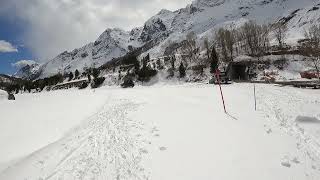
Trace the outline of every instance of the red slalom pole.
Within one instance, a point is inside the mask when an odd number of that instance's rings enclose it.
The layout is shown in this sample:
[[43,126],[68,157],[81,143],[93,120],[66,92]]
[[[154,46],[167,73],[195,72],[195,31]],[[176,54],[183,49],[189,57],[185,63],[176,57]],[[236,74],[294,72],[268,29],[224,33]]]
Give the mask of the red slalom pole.
[[226,110],[224,98],[221,86],[219,74],[220,74],[219,70],[217,68],[216,73],[216,77],[218,81],[219,86],[222,99],[224,110],[226,114],[227,112]]

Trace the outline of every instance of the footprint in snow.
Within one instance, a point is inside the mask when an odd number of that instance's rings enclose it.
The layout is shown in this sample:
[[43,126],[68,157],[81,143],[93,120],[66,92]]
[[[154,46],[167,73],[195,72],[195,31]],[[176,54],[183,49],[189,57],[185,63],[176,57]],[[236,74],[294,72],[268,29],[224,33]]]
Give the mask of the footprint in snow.
[[268,134],[272,133],[272,129],[269,128],[266,132],[268,133],[266,134]]
[[165,147],[160,147],[159,149],[160,151],[164,151],[168,149]]
[[290,168],[291,166],[291,164],[287,161],[283,161],[285,162],[281,162],[281,165],[285,167]]
[[300,162],[297,157],[294,157],[292,160],[293,163],[299,164]]

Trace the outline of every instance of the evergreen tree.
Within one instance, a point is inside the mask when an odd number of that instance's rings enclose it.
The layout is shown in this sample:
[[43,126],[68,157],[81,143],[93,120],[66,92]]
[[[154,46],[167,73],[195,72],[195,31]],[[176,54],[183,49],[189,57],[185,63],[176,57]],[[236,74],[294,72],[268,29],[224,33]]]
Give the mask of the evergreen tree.
[[156,75],[157,73],[157,71],[153,69],[149,66],[147,65],[150,60],[150,58],[149,54],[144,58],[143,58],[142,62],[143,66],[142,67],[139,71],[137,75],[138,75],[138,80],[143,81],[141,82],[149,81],[151,78],[152,77]]
[[91,75],[89,74],[87,74],[88,80],[88,82],[91,82]]
[[77,68],[75,71],[75,78],[76,80],[79,76],[80,74]]
[[71,81],[72,80],[74,76],[72,72],[70,72],[68,76],[69,77],[68,81]]
[[213,47],[211,52],[211,56],[210,69],[210,73],[215,73],[217,68],[218,68],[218,66],[219,58],[217,53],[215,47]]
[[97,68],[93,68],[92,73],[92,74],[94,78],[95,79],[99,77],[100,72]]
[[175,63],[176,59],[174,54],[171,60],[171,67],[174,71],[175,69]]
[[182,78],[186,76],[186,70],[182,62],[181,63],[179,67],[179,70],[180,78]]

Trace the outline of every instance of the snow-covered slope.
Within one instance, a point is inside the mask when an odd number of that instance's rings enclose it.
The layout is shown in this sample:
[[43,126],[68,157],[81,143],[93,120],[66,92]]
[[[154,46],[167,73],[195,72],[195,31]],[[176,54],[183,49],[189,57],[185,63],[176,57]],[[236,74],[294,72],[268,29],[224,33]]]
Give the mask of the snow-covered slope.
[[0,89],[0,101],[5,100],[8,98],[8,93],[5,91]]
[[55,180],[76,180],[80,179],[111,180],[144,180],[148,179],[159,180],[196,180],[200,179],[235,180],[320,180],[319,123],[320,94],[313,90],[260,84],[256,85],[257,99],[257,111],[254,111],[253,84],[240,83],[223,87],[228,114],[224,113],[220,98],[219,86],[190,84],[171,86],[138,87],[126,90],[115,88],[103,87],[94,91],[89,89],[81,91],[76,90],[56,91],[34,94],[18,94],[16,102],[0,101],[0,180],[38,180],[42,179]]
[[27,64],[19,69],[14,75],[16,77],[26,79],[31,79],[36,76],[37,76],[38,72],[39,72],[40,64],[36,63],[32,63],[34,64]]
[[61,73],[66,72],[74,71],[77,69],[82,72],[85,68],[98,67],[109,61],[114,58],[120,57],[126,54],[130,45],[134,47],[140,44],[133,40],[131,42],[130,40],[134,34],[132,35],[128,32],[118,29],[108,29],[104,32],[103,32],[97,40],[71,52],[66,51],[62,53],[53,59],[43,65],[40,70],[41,72],[40,78],[46,77],[61,72]]
[[142,46],[151,41],[150,46],[145,53],[150,53],[151,57],[162,56],[166,48],[174,42],[179,42],[183,40],[188,32],[193,31],[197,34],[199,39],[208,36],[212,36],[212,33],[216,28],[232,24],[239,25],[251,19],[261,23],[273,23],[279,21],[287,22],[290,30],[289,34],[290,40],[295,41],[302,37],[304,30],[312,24],[319,23],[320,13],[320,4],[313,0],[219,0],[197,0],[186,7],[173,12],[166,10],[162,10],[157,14],[149,19],[142,27],[135,28],[129,32],[118,29],[107,29],[97,40],[71,52],[64,52],[43,65],[39,70],[40,78],[46,77],[61,72],[75,71],[77,69],[81,71],[89,67],[97,67],[115,58],[123,56],[133,48]]
[[195,32],[200,40],[205,37],[212,37],[214,30],[220,27],[224,27],[228,25],[232,25],[238,27],[249,20],[254,20],[260,23],[274,23],[278,21],[284,21],[288,23],[289,35],[289,40],[297,40],[303,37],[304,30],[311,25],[319,22],[320,14],[320,10],[318,10],[319,4],[312,0],[306,0],[302,1],[298,0],[197,0],[187,7],[174,12],[175,15],[170,27],[168,29],[170,36],[158,46],[148,52],[154,57],[163,55],[165,49],[163,49],[175,41],[180,41],[184,40],[187,33],[191,31]]

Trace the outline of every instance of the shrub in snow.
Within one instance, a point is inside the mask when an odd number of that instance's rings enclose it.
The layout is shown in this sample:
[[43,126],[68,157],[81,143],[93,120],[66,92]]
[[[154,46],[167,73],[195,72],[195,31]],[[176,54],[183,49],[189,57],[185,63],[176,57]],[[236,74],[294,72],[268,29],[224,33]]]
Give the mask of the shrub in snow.
[[14,95],[10,93],[8,96],[8,100],[15,100],[15,96]]
[[138,74],[138,80],[145,82],[149,81],[150,79],[156,75],[157,75],[157,71],[149,67],[143,67],[142,70],[141,68],[137,74]]
[[97,88],[101,86],[105,80],[105,77],[100,77],[93,79],[93,82],[91,83],[91,87],[93,88]]
[[92,71],[92,75],[94,78],[95,79],[99,77],[100,73],[101,72],[97,69],[95,67]]
[[84,82],[80,85],[79,89],[84,89],[88,87],[89,83],[88,82]]
[[137,72],[138,78],[139,81],[146,82],[150,80],[153,76],[157,75],[157,71],[153,69],[149,66],[147,64],[150,60],[150,58],[149,53],[145,58],[144,57],[142,61],[143,65],[142,68]]
[[125,79],[124,80],[122,84],[121,85],[122,88],[125,88],[132,87],[130,88],[134,87],[134,83],[131,77],[127,76],[123,78]]

